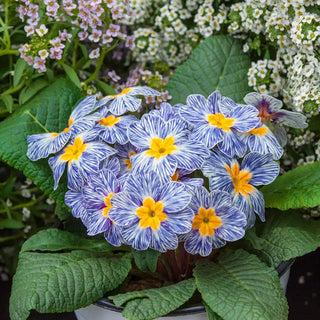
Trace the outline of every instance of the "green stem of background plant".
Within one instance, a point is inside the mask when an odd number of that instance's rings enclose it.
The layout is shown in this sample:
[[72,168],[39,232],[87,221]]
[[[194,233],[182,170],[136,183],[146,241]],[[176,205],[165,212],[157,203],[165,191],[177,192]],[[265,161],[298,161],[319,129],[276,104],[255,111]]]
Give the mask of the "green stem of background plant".
[[25,84],[25,80],[23,80],[18,86],[14,88],[10,88],[2,93],[2,95],[8,95],[16,92],[21,90],[24,86]]
[[0,239],[0,243],[3,242],[4,242],[16,239],[22,238],[24,235],[23,233],[19,233],[17,234],[5,237],[1,237]]
[[12,218],[10,210],[6,203],[2,198],[1,201],[1,202],[4,207],[4,211],[7,213],[8,219],[10,219],[11,221]]
[[116,41],[111,47],[107,49],[105,48],[102,49],[102,52],[99,58],[98,59],[96,68],[92,75],[83,83],[87,84],[94,80],[95,80],[96,77],[102,66],[104,61],[105,55],[116,47],[118,46],[119,42],[120,41]]
[[[9,209],[14,210],[21,209],[25,207],[30,207],[36,204],[42,200],[48,195],[44,194],[42,195],[38,198],[35,200],[31,201],[27,203],[17,204],[19,205],[13,206]],[[0,209],[0,213],[8,212],[5,210],[7,209],[2,209],[1,211]]]
[[0,52],[0,56],[7,55],[14,55],[19,54],[19,51],[18,50],[14,50],[6,49],[1,51]]

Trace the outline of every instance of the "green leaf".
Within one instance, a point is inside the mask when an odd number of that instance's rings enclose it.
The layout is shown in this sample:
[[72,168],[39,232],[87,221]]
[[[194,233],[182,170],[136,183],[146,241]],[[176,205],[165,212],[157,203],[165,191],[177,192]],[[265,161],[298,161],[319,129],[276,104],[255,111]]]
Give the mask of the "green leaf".
[[30,310],[34,309],[41,313],[52,313],[70,311],[87,306],[103,296],[105,292],[115,289],[126,278],[131,266],[130,259],[130,255],[109,257],[104,253],[97,253],[86,251],[74,251],[67,253],[45,253],[25,252],[20,255],[17,270],[13,280],[12,291],[10,299],[10,316],[12,320],[24,320],[28,317]]
[[131,292],[110,297],[109,298],[113,300],[116,306],[125,305],[124,311],[122,313],[123,317],[133,320],[149,320],[158,318],[178,308],[192,297],[196,288],[194,279],[189,279],[169,286],[153,289]]
[[73,250],[86,250],[104,252],[110,251],[114,248],[104,240],[101,241],[85,239],[75,235],[69,232],[56,229],[50,229],[41,231],[34,235],[25,242],[22,247],[21,252],[32,251],[50,251]]
[[72,82],[79,88],[81,88],[81,83],[79,79],[77,74],[73,68],[65,64],[62,64],[63,67],[66,73]]
[[64,204],[64,195],[67,189],[65,179],[62,180],[60,186],[53,192],[53,181],[52,172],[45,158],[34,162],[28,159],[26,155],[27,149],[27,136],[35,133],[52,132],[61,132],[67,125],[68,118],[72,109],[82,96],[81,93],[69,80],[61,78],[40,93],[29,103],[22,107],[10,117],[0,123],[0,158],[11,166],[19,170],[23,171],[25,175],[60,204]]
[[82,52],[83,56],[85,59],[86,61],[88,58],[88,51],[86,46],[80,43],[78,44]]
[[140,270],[144,272],[149,272],[147,271],[155,272],[156,270],[158,258],[160,254],[160,253],[156,251],[151,249],[141,251],[137,250],[132,250],[135,263]]
[[64,205],[60,205],[58,202],[56,205],[55,212],[56,216],[57,215],[60,220],[65,220],[71,217],[71,210]]
[[203,301],[203,303],[205,307],[206,312],[208,319],[209,320],[223,320],[223,319],[211,310],[209,306],[205,303]]
[[115,95],[116,93],[114,89],[109,85],[104,82],[97,79],[95,79],[95,81],[100,88],[106,96],[107,95]]
[[266,186],[261,189],[264,195],[266,207],[272,208],[276,208],[281,210],[285,210],[304,207],[314,207],[320,205],[320,162],[316,162],[314,163],[299,167],[290,171],[279,177],[272,183]]
[[23,228],[24,226],[24,224],[20,221],[9,219],[0,219],[0,228],[17,229]]
[[20,93],[19,98],[19,103],[20,105],[24,104],[37,94],[38,92],[49,85],[48,81],[47,81],[43,79],[38,79],[30,84],[30,86],[23,88]]
[[13,104],[13,99],[11,95],[4,94],[2,95],[1,96],[1,97],[5,104],[6,108],[10,114],[12,112]]
[[307,220],[303,218],[301,214],[294,212],[290,212],[286,213],[278,211],[279,212],[272,212],[267,215],[267,220],[263,227],[262,232],[257,233],[252,229],[247,231],[246,237],[251,243],[255,249],[259,250],[262,258],[270,265],[276,267],[282,262],[308,253],[320,246],[320,220]]
[[250,59],[242,50],[242,46],[240,41],[228,36],[218,35],[206,39],[195,49],[188,60],[179,67],[176,70],[168,84],[167,89],[172,97],[172,104],[181,103],[185,103],[187,96],[191,94],[201,94],[206,97],[216,90],[220,91],[222,95],[228,96],[238,102],[242,101],[243,97],[251,90],[248,86],[247,73],[250,66]]
[[236,251],[228,251],[221,254],[217,263],[211,262],[207,260],[200,260],[197,264],[194,273],[197,287],[201,294],[204,301],[212,310],[225,320],[268,320],[273,319],[282,320],[286,320],[288,315],[288,309],[286,299],[276,271],[272,268],[268,267],[257,258],[257,256],[250,254],[241,249]]
[[13,28],[13,26],[2,26],[4,27],[0,27],[0,32],[2,32],[9,29]]
[[24,59],[20,58],[19,60],[18,58],[16,65],[15,65],[13,81],[13,86],[16,87],[20,82],[24,70],[27,65],[27,63]]

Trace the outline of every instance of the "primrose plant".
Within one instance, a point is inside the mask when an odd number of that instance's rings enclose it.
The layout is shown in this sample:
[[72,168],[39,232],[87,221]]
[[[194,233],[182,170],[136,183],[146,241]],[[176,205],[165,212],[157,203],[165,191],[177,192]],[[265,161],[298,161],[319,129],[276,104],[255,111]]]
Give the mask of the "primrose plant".
[[[136,250],[152,249],[161,252],[178,249],[179,243],[184,243],[185,251],[193,255],[208,256],[216,249],[223,247],[228,242],[242,239],[247,229],[254,226],[256,215],[265,222],[265,208],[263,195],[257,187],[271,183],[279,174],[279,165],[276,161],[282,156],[283,149],[273,132],[276,124],[275,133],[285,132],[281,124],[304,126],[305,117],[297,113],[281,110],[281,102],[269,96],[253,93],[245,97],[246,105],[239,104],[215,91],[207,99],[199,94],[189,95],[185,105],[171,105],[165,102],[157,109],[144,113],[140,119],[131,114],[139,109],[142,101],[139,96],[156,96],[161,93],[147,87],[125,88],[121,93],[98,100],[93,96],[86,97],[73,111],[68,121],[69,126],[60,133],[47,133],[28,136],[28,156],[32,161],[48,157],[56,188],[67,166],[68,190],[65,195],[65,204],[72,209],[73,216],[80,218],[87,229],[88,235],[92,236],[103,233],[106,240],[113,246],[129,245]],[[203,184],[207,177],[209,182],[209,191]]]
[[[314,168],[298,168],[278,178],[286,137],[286,127],[306,128],[306,119],[302,114],[284,110],[280,101],[266,94],[249,93],[243,99],[244,103],[237,103],[215,91],[207,97],[197,93],[187,96],[184,104],[162,103],[159,107],[145,108],[146,98],[161,95],[158,91],[145,86],[127,87],[116,95],[79,97],[69,81],[61,79],[39,97],[40,104],[36,103],[21,116],[27,132],[23,132],[24,156],[32,177],[37,167],[39,178],[33,178],[57,199],[56,212],[62,222],[59,227],[41,231],[25,242],[21,250],[17,271],[14,277],[10,305],[10,313],[13,320],[26,320],[32,308],[42,312],[62,312],[83,308],[103,298],[116,307],[123,307],[122,317],[134,320],[146,320],[159,318],[185,305],[203,305],[209,318],[229,320],[255,319],[268,320],[273,319],[286,320],[288,312],[285,296],[276,269],[282,262],[316,249],[319,242],[319,226],[317,222],[307,221],[296,212],[281,213],[265,208],[275,207],[287,211],[293,191],[295,206],[305,203],[301,195],[308,184],[314,188],[316,182],[310,183],[317,174]],[[51,99],[53,108],[48,115],[37,114],[39,106]],[[55,117],[60,123],[50,127],[37,125]],[[55,99],[65,101],[59,105],[70,109],[56,114],[57,103]],[[40,119],[31,128],[26,114]],[[301,190],[300,178],[302,174],[306,182]],[[4,128],[18,127],[15,123]]]

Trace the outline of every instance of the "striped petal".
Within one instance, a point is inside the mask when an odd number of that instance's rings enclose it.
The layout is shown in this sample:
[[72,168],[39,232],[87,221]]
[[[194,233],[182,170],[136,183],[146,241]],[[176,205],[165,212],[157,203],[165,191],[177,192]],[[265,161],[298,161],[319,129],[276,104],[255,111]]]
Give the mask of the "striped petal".
[[262,105],[266,107],[268,111],[268,113],[275,113],[279,111],[282,107],[282,102],[279,100],[271,96],[254,92],[247,94],[244,98],[245,103],[249,105],[251,105],[259,109]]
[[167,221],[173,231],[177,234],[184,234],[190,231],[191,230],[192,222],[194,216],[194,212],[189,208],[188,207],[179,212],[171,213],[167,213]]
[[236,119],[232,127],[239,131],[240,132],[247,132],[253,129],[259,124],[261,120],[258,116],[259,112],[258,111],[255,107],[248,105],[244,105],[234,108],[230,114],[230,118]]
[[84,225],[87,218],[87,212],[84,203],[85,203],[83,197],[82,192],[80,191],[68,190],[65,195],[65,204],[70,208],[71,208],[72,215],[77,218],[81,218],[82,221],[84,221]]
[[247,151],[246,139],[245,138],[242,134],[237,132],[232,129],[229,131],[224,131],[223,134],[223,139],[222,141],[218,143],[218,146],[219,150],[229,157],[236,157],[234,156],[240,157],[240,158],[244,156]]
[[165,226],[160,225],[162,226],[155,231],[152,230],[151,236],[150,247],[151,248],[157,251],[161,252],[165,252],[168,250],[173,250],[177,248],[178,246],[178,240],[177,235],[168,228]]
[[302,114],[297,112],[293,112],[286,110],[282,110],[278,112],[271,119],[275,121],[275,123],[280,123],[289,127],[296,128],[305,128],[309,125],[306,122],[307,119],[305,115]]
[[204,257],[209,255],[212,251],[212,241],[211,237],[208,236],[202,237],[198,230],[192,230],[188,236],[186,241],[185,242],[184,246],[187,252],[194,255],[198,254]]
[[57,134],[51,133],[46,133],[34,134],[27,137],[27,141],[28,147],[27,156],[30,160],[35,161],[44,158],[48,157],[50,154],[59,152],[63,148],[70,138],[70,132]]
[[159,201],[163,202],[165,212],[170,213],[172,213],[177,212],[182,210],[189,204],[191,199],[191,195],[186,191],[183,185],[177,182],[170,182],[168,183],[163,185],[159,193]]
[[242,162],[241,169],[247,170],[251,173],[252,177],[251,176],[250,184],[257,186],[260,185],[265,185],[271,183],[279,175],[280,167],[278,163],[272,161],[272,155],[270,154],[262,155],[256,152],[252,152],[245,157]]
[[71,119],[76,120],[85,116],[94,111],[96,103],[96,99],[97,95],[91,95],[82,100],[75,108],[72,112],[70,116]]
[[[61,160],[60,155],[61,157],[61,153],[56,156],[49,158],[48,161],[50,167],[53,172],[54,184],[54,191],[58,186],[59,181],[63,173],[65,168],[66,162]],[[77,188],[73,189],[76,190],[77,190]]]
[[149,87],[145,86],[138,86],[130,88],[131,89],[127,94],[127,95],[131,95],[148,96],[160,96],[161,94],[160,92]]
[[121,246],[124,241],[123,236],[122,238],[121,228],[115,224],[111,222],[111,224],[104,234],[104,238],[112,245],[116,247],[117,247]]
[[152,233],[150,228],[140,228],[138,223],[127,227],[123,227],[122,230],[122,235],[124,240],[126,244],[131,245],[134,249],[139,250],[145,250],[149,247],[152,235],[150,234]]
[[129,111],[133,112],[137,111],[141,104],[142,100],[135,97],[133,96],[123,95],[121,96],[117,96],[108,106],[111,113],[115,115],[121,115]]
[[207,121],[206,123],[202,124],[199,126],[195,127],[191,134],[191,140],[199,141],[199,142],[203,143],[206,147],[210,149],[214,147],[218,143],[222,141],[224,136],[223,134],[223,130],[217,127],[215,127],[211,126]]

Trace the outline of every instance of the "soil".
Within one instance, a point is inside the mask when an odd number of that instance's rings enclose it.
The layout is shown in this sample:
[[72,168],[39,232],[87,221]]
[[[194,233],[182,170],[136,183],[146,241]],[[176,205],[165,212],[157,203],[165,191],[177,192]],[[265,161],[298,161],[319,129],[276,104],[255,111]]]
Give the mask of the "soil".
[[[287,290],[287,295],[289,307],[289,320],[314,320],[319,319],[320,309],[320,248],[318,250],[296,260],[292,268]],[[9,316],[8,307],[9,295],[11,284],[10,278],[8,281],[2,282],[0,279],[0,320],[10,320]],[[76,320],[76,319],[73,313],[48,314],[40,314],[34,311],[33,310],[28,320]]]

